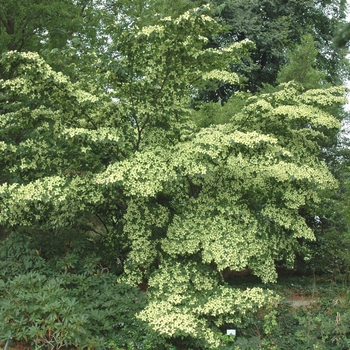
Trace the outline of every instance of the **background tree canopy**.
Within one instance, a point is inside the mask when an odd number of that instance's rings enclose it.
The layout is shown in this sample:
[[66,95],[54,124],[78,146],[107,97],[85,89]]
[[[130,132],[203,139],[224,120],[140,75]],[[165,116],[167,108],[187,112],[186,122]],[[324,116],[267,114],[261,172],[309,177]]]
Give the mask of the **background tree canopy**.
[[[315,241],[313,217],[320,214],[323,201],[338,186],[323,151],[335,146],[342,119],[345,88],[338,85],[343,77],[344,53],[331,45],[333,29],[345,12],[344,4],[282,1],[215,2],[194,8],[186,0],[171,5],[162,1],[117,2],[63,1],[50,3],[18,1],[14,7],[2,1],[0,41],[5,48],[0,63],[0,168],[0,223],[12,233],[8,240],[30,237],[26,251],[35,252],[25,269],[48,276],[34,278],[34,290],[51,274],[95,276],[106,269],[116,278],[111,283],[118,286],[115,292],[123,294],[123,285],[147,289],[147,297],[134,312],[136,318],[163,339],[187,339],[200,348],[217,348],[224,345],[221,327],[251,323],[250,315],[262,307],[275,304],[275,295],[267,289],[257,288],[239,289],[225,280],[225,272],[250,270],[265,283],[277,281],[276,261],[292,268],[296,253],[302,252],[304,241]],[[2,264],[10,276],[2,276],[3,310],[11,304],[12,289],[4,285],[18,282],[11,277],[11,256],[5,254]],[[19,335],[16,323],[8,315],[0,328],[5,336],[28,341],[28,335]],[[74,289],[80,282],[57,279],[47,281],[58,288]],[[88,344],[93,337],[88,331],[83,344]],[[123,326],[110,324],[111,333]],[[301,56],[304,65],[298,65]]]

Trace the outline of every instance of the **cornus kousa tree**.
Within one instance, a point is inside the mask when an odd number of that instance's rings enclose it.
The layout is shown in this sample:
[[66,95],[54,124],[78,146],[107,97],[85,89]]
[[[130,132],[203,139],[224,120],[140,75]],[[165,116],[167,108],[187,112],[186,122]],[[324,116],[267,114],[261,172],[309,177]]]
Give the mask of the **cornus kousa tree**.
[[[116,259],[122,266],[121,281],[136,285],[143,283],[147,286],[148,304],[138,316],[165,337],[188,337],[196,340],[202,348],[220,347],[220,326],[245,324],[249,314],[274,301],[273,293],[259,288],[242,290],[226,283],[223,274],[224,270],[242,271],[248,268],[264,282],[276,282],[275,260],[291,263],[300,239],[314,239],[313,233],[300,213],[319,201],[320,190],[335,188],[336,183],[324,163],[319,160],[319,143],[341,125],[332,115],[332,110],[344,102],[344,89],[339,87],[305,91],[292,83],[281,85],[275,92],[249,97],[242,97],[241,108],[233,113],[226,124],[198,127],[194,122],[197,112],[191,109],[191,101],[202,87],[215,86],[220,82],[238,83],[239,77],[228,69],[229,64],[236,62],[255,48],[250,41],[239,42],[219,50],[206,48],[209,38],[220,31],[219,25],[207,15],[206,7],[189,11],[177,18],[162,18],[156,25],[140,28],[131,25],[129,29],[110,28],[112,42],[101,59],[95,62],[96,79],[72,82],[68,77],[56,72],[37,54],[12,52],[4,54],[1,61],[4,78],[0,82],[0,148],[1,152],[0,223],[14,229],[21,227],[45,229],[48,235],[61,230],[82,230],[88,238],[92,229],[113,245]],[[222,107],[208,109],[208,114],[222,113]]]

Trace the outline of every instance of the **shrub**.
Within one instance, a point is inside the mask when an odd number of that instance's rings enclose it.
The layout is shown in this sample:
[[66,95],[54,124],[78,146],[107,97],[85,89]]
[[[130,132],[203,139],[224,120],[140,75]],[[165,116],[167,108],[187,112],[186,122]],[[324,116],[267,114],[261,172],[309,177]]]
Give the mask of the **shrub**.
[[38,349],[82,348],[113,349],[121,348],[136,349],[162,349],[164,344],[163,339],[150,329],[146,323],[135,318],[135,314],[141,311],[145,305],[146,299],[146,294],[137,288],[116,282],[118,277],[101,266],[93,263],[100,260],[93,255],[84,257],[83,267],[75,268],[75,263],[79,265],[79,255],[72,251],[61,257],[55,257],[55,263],[48,259],[44,259],[32,245],[32,239],[21,234],[14,234],[0,244],[0,342],[4,343],[9,339],[27,343]]
[[326,350],[333,349],[350,349],[350,303],[346,295],[339,299],[323,298],[319,304],[313,304],[308,307],[291,308],[289,304],[285,303],[280,304],[278,308],[268,313],[257,321],[255,329],[252,327],[240,330],[241,336],[237,338],[235,345],[240,349],[267,349],[271,350],[276,349],[293,349],[297,350],[312,349]]

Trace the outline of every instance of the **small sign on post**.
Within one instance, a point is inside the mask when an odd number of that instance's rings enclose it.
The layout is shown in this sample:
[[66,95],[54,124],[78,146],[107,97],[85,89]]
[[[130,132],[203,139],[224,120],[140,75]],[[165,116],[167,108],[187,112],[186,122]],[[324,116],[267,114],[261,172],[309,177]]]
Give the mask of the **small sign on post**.
[[227,333],[225,334],[230,335],[236,336],[236,330],[234,329],[227,329]]

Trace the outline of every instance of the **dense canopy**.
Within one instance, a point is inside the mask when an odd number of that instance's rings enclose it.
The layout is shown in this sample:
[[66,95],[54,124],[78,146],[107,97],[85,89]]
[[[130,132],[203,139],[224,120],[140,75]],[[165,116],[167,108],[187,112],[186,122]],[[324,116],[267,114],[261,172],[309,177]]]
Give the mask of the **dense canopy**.
[[[182,337],[195,339],[201,348],[217,348],[223,345],[220,326],[244,324],[249,313],[275,302],[273,292],[259,288],[239,289],[225,280],[225,272],[250,270],[265,283],[277,281],[276,260],[292,267],[301,242],[316,239],[308,218],[316,214],[325,192],[337,188],[337,183],[321,154],[321,149],[339,132],[345,89],[330,82],[327,76],[335,66],[325,71],[320,60],[322,74],[311,64],[308,70],[312,73],[306,82],[288,79],[286,71],[276,74],[284,57],[274,67],[271,80],[264,77],[269,65],[260,63],[261,70],[253,69],[249,77],[251,84],[261,85],[254,76],[259,73],[261,82],[275,84],[257,93],[229,92],[226,104],[214,103],[203,97],[204,93],[213,93],[226,84],[239,87],[245,74],[241,67],[265,47],[276,55],[275,47],[236,30],[231,21],[228,33],[212,16],[212,9],[207,5],[176,14],[191,7],[184,1],[171,17],[167,12],[149,19],[147,11],[131,16],[138,8],[127,1],[119,19],[114,17],[118,4],[107,1],[93,7],[89,2],[68,2],[62,9],[62,21],[71,23],[72,28],[65,27],[64,37],[58,31],[58,23],[51,15],[59,2],[44,6],[38,0],[28,13],[19,7],[9,8],[6,2],[0,2],[7,18],[0,20],[6,28],[12,23],[11,15],[21,22],[29,15],[27,29],[31,34],[21,38],[10,31],[1,34],[1,41],[10,50],[3,53],[0,63],[0,223],[14,234],[21,231],[55,240],[68,234],[66,245],[74,236],[101,247],[94,267],[108,268],[116,274],[118,282],[147,288],[147,304],[136,316],[164,338]],[[274,26],[281,21],[290,26],[289,18],[278,15],[275,21],[268,19],[266,26]],[[252,2],[229,2],[234,12],[240,11]],[[89,32],[77,34],[80,28],[88,28],[86,18],[93,18]],[[260,8],[272,17],[271,0]],[[87,264],[89,257],[80,251],[81,264]],[[11,322],[7,321],[0,329],[11,330]],[[36,250],[39,257],[46,255],[44,247]],[[74,266],[67,265],[64,270],[74,274]],[[255,17],[247,11],[242,18],[247,15],[253,21]],[[231,15],[223,8],[222,16]],[[7,40],[12,33],[17,40]],[[265,59],[274,64],[266,52]],[[266,38],[272,33],[266,28]]]

